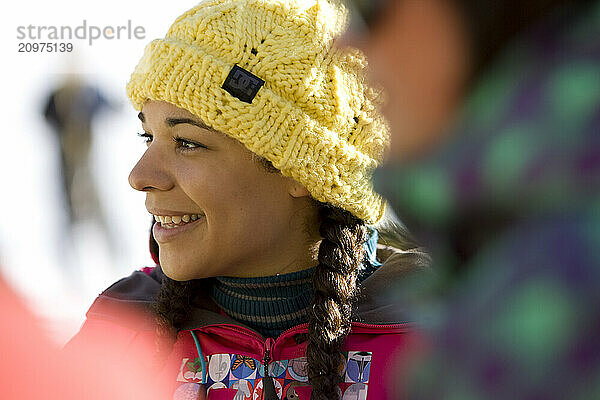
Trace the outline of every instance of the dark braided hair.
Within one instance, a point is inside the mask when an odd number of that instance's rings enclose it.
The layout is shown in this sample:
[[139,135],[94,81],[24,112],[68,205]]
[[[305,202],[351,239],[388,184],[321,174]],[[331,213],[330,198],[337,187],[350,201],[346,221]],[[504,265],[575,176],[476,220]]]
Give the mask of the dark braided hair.
[[309,343],[307,349],[308,373],[312,388],[311,400],[328,400],[340,398],[338,385],[340,381],[344,362],[341,350],[344,339],[350,333],[352,304],[357,294],[357,279],[359,270],[364,257],[364,243],[367,239],[367,229],[363,221],[355,217],[347,211],[327,205],[322,205],[320,233],[323,239],[319,248],[318,259],[319,263],[313,275],[314,292],[312,306],[312,312],[309,319]]

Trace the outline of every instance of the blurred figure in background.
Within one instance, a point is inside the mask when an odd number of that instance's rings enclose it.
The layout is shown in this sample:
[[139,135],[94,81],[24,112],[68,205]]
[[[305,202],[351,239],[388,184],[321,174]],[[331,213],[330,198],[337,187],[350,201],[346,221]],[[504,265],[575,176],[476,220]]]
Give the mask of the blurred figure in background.
[[70,227],[81,221],[93,221],[104,231],[106,238],[110,238],[94,182],[90,166],[90,152],[92,140],[92,124],[95,117],[104,109],[110,105],[99,89],[86,83],[80,75],[74,74],[67,74],[63,82],[51,92],[47,99],[43,112],[45,118],[57,136],[59,145],[64,199]]
[[[433,347],[429,357],[411,369],[409,399],[600,399],[600,294],[600,147],[600,1],[542,1],[522,2],[407,0],[401,1],[353,2],[372,29],[363,43],[377,79],[383,84],[390,99],[388,113],[393,129],[391,163],[375,173],[376,188],[385,195],[419,240],[429,246],[443,278],[439,287],[443,300],[441,317],[432,323]],[[419,107],[417,118],[401,108]]]

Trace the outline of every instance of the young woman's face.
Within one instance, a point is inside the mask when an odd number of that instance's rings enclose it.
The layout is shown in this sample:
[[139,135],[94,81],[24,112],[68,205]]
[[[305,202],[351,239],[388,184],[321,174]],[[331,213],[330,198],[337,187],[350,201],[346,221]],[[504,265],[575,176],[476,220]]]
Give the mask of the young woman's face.
[[199,118],[185,110],[163,101],[147,101],[140,114],[148,148],[129,175],[129,182],[134,189],[146,192],[146,209],[158,219],[153,228],[154,236],[159,245],[161,266],[166,275],[175,280],[185,280],[215,276],[263,276],[303,269],[316,265],[314,254],[309,251],[319,239],[317,212],[305,188],[292,179],[266,170],[253,157],[252,153],[237,141],[206,126]]

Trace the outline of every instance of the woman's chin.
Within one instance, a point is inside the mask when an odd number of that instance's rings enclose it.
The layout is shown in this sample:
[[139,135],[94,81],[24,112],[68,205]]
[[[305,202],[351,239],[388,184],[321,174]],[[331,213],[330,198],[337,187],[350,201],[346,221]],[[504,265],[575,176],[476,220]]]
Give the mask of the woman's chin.
[[181,264],[181,259],[173,258],[167,256],[163,256],[162,252],[160,255],[160,265],[163,272],[167,277],[173,280],[178,281],[188,281],[188,280],[204,278],[206,276],[201,276],[195,268],[189,267]]

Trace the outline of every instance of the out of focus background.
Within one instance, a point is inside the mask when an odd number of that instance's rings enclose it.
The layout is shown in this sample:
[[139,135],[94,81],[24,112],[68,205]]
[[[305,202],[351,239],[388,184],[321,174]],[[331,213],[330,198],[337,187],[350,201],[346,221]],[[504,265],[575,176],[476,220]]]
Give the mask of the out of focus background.
[[[150,219],[144,208],[144,196],[130,188],[127,181],[129,171],[146,147],[136,135],[140,130],[139,122],[125,95],[125,85],[146,44],[152,39],[164,35],[169,25],[183,9],[169,6],[163,1],[122,1],[84,2],[59,0],[51,2],[37,1],[14,2],[0,14],[3,94],[0,98],[2,121],[0,153],[0,206],[3,216],[0,226],[0,273],[27,301],[33,311],[46,321],[49,335],[61,344],[76,332],[83,320],[87,309],[100,291],[116,280],[145,265],[153,265],[146,249]],[[132,28],[144,27],[143,39],[137,39],[132,33],[122,29],[120,38],[90,40],[92,26],[116,30],[130,23]],[[72,52],[47,52],[19,51],[19,45],[42,42],[72,44]],[[47,40],[51,27],[56,27],[60,36],[62,26],[69,26],[81,39]],[[49,27],[41,31],[43,38],[38,38],[37,27]],[[19,39],[19,26],[26,37]],[[33,25],[31,39],[27,29]]]

